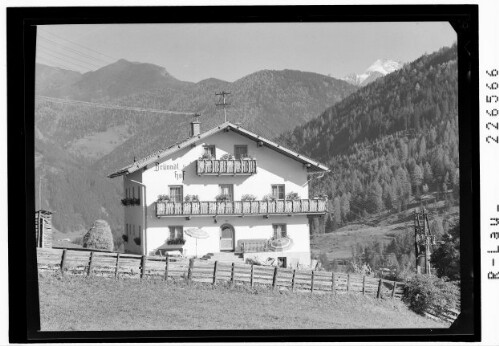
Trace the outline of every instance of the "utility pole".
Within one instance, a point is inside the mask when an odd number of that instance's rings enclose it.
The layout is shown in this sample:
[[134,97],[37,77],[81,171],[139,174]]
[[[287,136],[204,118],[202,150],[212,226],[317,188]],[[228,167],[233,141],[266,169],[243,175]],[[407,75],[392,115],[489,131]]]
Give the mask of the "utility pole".
[[426,274],[431,275],[431,265],[430,261],[431,253],[431,246],[435,244],[435,235],[432,234],[429,224],[427,213],[423,207],[421,212],[414,212],[415,245],[416,263],[417,273],[419,274],[423,273]]
[[226,95],[230,95],[232,93],[228,92],[222,91],[223,92],[215,93],[216,96],[220,96],[218,103],[214,104],[217,106],[221,106],[223,108],[224,112],[224,122],[227,122],[226,107],[227,106],[231,104],[226,103],[226,99],[225,97]]
[[42,200],[41,189],[42,177],[40,174],[39,181],[39,210],[43,209],[42,208]]

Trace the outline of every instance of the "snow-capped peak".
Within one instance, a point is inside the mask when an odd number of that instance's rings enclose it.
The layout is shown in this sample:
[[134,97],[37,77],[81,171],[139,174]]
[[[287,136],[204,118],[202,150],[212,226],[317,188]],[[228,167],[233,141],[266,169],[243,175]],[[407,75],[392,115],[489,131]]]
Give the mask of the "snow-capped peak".
[[397,61],[381,59],[377,59],[366,71],[367,72],[379,72],[385,75],[395,71],[401,68],[402,67],[402,63]]
[[360,74],[352,74],[345,77],[342,79],[352,84],[359,86],[363,86],[368,84],[372,82],[378,78],[386,75],[399,69],[404,65],[400,62],[386,59],[378,59],[369,67],[367,69],[364,73]]

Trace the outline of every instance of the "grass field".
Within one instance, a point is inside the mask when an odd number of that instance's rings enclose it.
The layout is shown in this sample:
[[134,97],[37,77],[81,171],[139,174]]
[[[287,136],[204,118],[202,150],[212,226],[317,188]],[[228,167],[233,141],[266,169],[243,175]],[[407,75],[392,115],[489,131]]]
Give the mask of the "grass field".
[[413,313],[401,301],[388,299],[377,300],[373,298],[355,294],[312,294],[277,291],[273,292],[263,288],[252,289],[248,286],[237,286],[232,288],[193,283],[164,281],[115,280],[105,278],[61,277],[55,274],[39,275],[40,307],[41,330],[45,331],[142,330],[197,329],[317,329],[394,328],[448,328],[446,324],[433,321]]

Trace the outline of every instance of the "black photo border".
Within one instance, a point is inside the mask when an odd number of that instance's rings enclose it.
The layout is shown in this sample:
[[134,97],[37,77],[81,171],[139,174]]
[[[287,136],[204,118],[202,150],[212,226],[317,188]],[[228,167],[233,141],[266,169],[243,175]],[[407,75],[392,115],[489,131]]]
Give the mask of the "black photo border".
[[[353,5],[287,6],[216,6],[160,7],[29,7],[7,8],[7,83],[8,177],[9,317],[9,335],[11,343],[136,342],[244,342],[357,341],[477,341],[481,340],[480,265],[479,125],[478,80],[478,5]],[[446,21],[452,24],[458,36],[458,86],[460,178],[461,274],[462,282],[461,315],[449,329],[434,329],[272,330],[227,330],[44,332],[40,331],[39,305],[34,228],[34,92],[36,25],[50,24],[147,23],[212,23],[277,22],[405,22]]]

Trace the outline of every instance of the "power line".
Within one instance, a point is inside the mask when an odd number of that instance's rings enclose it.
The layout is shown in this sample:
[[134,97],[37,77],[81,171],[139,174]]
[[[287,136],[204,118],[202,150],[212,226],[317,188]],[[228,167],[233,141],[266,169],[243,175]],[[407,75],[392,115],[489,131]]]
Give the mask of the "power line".
[[98,68],[102,66],[102,64],[97,65],[96,63],[82,60],[73,56],[67,54],[63,52],[52,51],[48,48],[41,45],[40,46],[43,50],[40,51],[44,53],[46,52],[48,53],[49,52],[54,55],[57,56],[62,56],[65,58],[71,59],[79,62],[83,64],[85,64],[90,65],[93,69]]
[[62,104],[72,104],[88,106],[96,107],[101,108],[123,110],[127,110],[141,112],[145,112],[165,114],[190,115],[197,114],[194,112],[187,112],[164,110],[155,109],[151,109],[136,107],[131,107],[114,105],[97,103],[90,102],[84,101],[63,99],[44,96],[37,95],[36,97],[44,100],[50,102]]
[[66,50],[88,58],[97,61],[103,62],[109,64],[109,63],[114,61],[114,59],[108,59],[110,58],[105,59],[95,56],[89,54],[73,48],[68,46],[64,46],[64,45],[58,42],[51,40],[40,35],[40,38],[56,45],[61,48]]
[[83,66],[82,64],[71,61],[61,58],[56,55],[51,53],[52,52],[43,52],[39,51],[38,54],[42,54],[42,58],[44,54],[48,55],[50,57],[46,57],[46,55],[44,58],[50,61],[51,59],[55,59],[66,64],[70,64],[86,70],[92,70],[92,68],[90,68],[87,66]]
[[[48,65],[53,66],[53,63],[50,59],[44,57],[38,56],[37,59],[40,63]],[[67,65],[60,63],[59,62],[58,66],[54,66],[55,67],[59,67],[61,66],[66,69],[72,71],[74,70],[74,67],[68,67]],[[39,60],[41,59],[42,61]],[[45,60],[46,59],[48,60]]]
[[46,42],[39,41],[38,44],[39,51],[48,51],[54,54],[58,55],[74,60],[78,61],[85,64],[92,65],[99,68],[106,64],[110,64],[108,62],[104,62],[91,58],[70,51],[64,51],[62,46],[58,47],[50,46],[45,43]]
[[45,34],[49,34],[49,35],[54,37],[72,44],[88,50],[106,57],[110,58],[114,60],[119,60],[118,58],[114,57],[111,56],[100,52],[85,46],[70,40],[63,38],[62,37],[51,32],[46,31],[42,32]]

